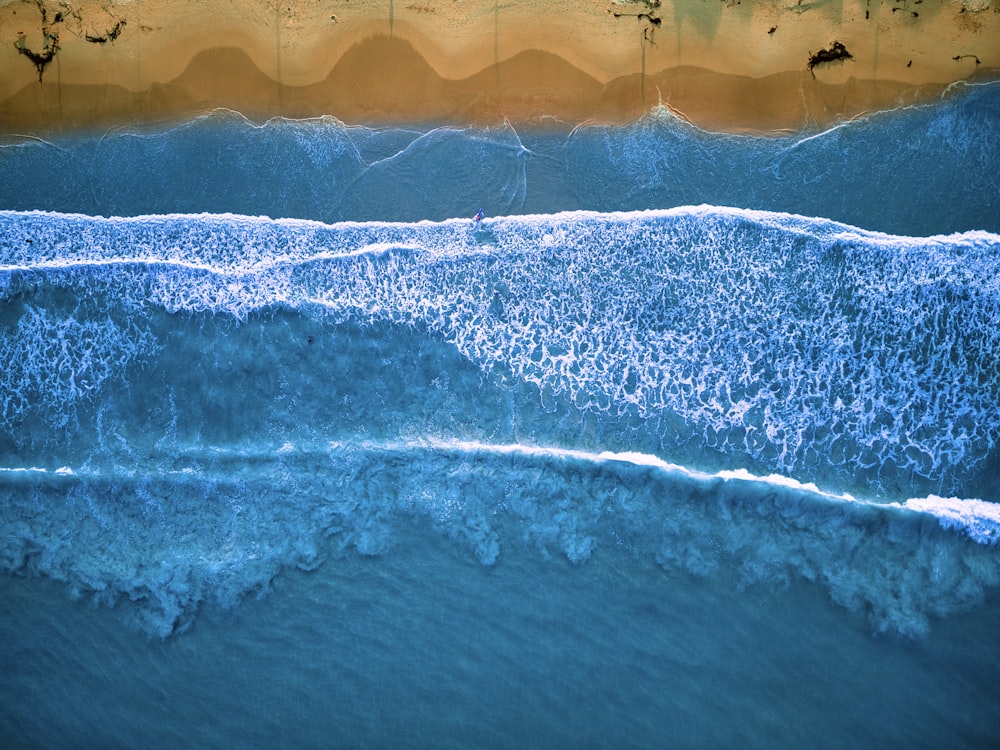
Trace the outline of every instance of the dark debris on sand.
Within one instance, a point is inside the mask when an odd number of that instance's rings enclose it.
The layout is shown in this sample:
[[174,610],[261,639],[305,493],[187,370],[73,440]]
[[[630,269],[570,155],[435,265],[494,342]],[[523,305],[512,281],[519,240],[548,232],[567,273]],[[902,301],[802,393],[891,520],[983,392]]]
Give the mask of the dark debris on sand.
[[97,35],[86,34],[84,39],[88,42],[102,44],[115,41],[120,34],[122,29],[126,24],[126,19],[121,19],[116,21],[113,27],[107,31],[104,35],[97,36]]
[[812,73],[817,65],[836,61],[840,60],[853,59],[853,56],[840,41],[833,41],[830,49],[821,49],[817,53],[810,55],[808,62],[808,68]]

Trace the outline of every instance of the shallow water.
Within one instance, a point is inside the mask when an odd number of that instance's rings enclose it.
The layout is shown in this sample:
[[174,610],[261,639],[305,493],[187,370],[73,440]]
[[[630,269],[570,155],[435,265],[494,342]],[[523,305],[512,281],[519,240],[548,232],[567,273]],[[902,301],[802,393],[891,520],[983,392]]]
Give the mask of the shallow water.
[[1000,381],[999,87],[968,87],[931,106],[889,112],[806,137],[756,138],[704,134],[657,111],[633,126],[557,133],[353,128],[331,119],[255,125],[221,112],[165,132],[129,132],[0,146],[0,357],[0,631],[0,738],[5,746],[465,746],[666,745],[986,747],[997,737]]
[[0,208],[35,209],[108,216],[205,212],[336,221],[419,221],[471,216],[482,206],[488,216],[575,210],[628,211],[700,204],[740,207],[821,217],[873,230],[918,237],[976,229],[1000,232],[1000,178],[997,174],[998,83],[955,85],[939,102],[881,113],[818,132],[764,137],[707,133],[678,120],[667,109],[656,109],[633,125],[612,127],[581,125],[570,132],[517,130],[508,125],[486,130],[453,128],[370,128],[347,125],[331,117],[300,121],[277,119],[255,125],[232,111],[219,111],[163,132],[126,128],[52,141],[12,137],[0,146]]

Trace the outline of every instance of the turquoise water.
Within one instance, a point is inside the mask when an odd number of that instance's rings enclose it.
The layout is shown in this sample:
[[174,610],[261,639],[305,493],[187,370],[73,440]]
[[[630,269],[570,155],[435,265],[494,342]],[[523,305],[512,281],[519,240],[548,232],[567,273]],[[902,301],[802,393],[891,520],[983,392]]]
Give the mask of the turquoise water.
[[162,131],[124,131],[0,145],[0,569],[0,744],[13,747],[521,746],[988,747],[999,738],[1000,340],[1000,87],[968,86],[927,107],[901,109],[808,135],[761,139],[702,133],[658,110],[631,126],[555,132],[349,127],[333,119],[255,125],[227,111]]

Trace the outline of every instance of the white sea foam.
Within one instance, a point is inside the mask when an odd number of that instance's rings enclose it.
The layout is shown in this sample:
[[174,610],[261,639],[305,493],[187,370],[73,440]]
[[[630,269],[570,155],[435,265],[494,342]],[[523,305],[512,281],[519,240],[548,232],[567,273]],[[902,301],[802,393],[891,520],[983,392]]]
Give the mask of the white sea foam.
[[[213,215],[106,219],[48,214],[1,213],[0,274],[86,285],[87,275],[115,273],[111,267],[132,268],[139,287],[130,296],[172,311],[227,313],[241,319],[270,306],[325,310],[334,319],[382,320],[426,327],[486,370],[502,369],[556,397],[612,419],[634,416],[652,422],[679,416],[710,448],[747,456],[786,475],[799,476],[804,467],[821,463],[876,490],[907,474],[937,489],[958,489],[962,473],[987,458],[1000,436],[995,404],[1000,397],[996,352],[1000,351],[1000,237],[982,231],[920,239],[887,235],[806,217],[702,206],[630,213],[576,212],[473,222],[337,224]],[[27,330],[5,341],[28,352]]]
[[[25,305],[13,331],[0,328],[0,361],[6,363],[0,377],[0,427],[15,431],[20,420],[32,413],[41,416],[51,428],[64,429],[73,420],[77,405],[93,400],[108,382],[121,377],[135,361],[141,361],[155,350],[155,343],[144,325],[141,313],[127,322],[120,321],[121,306],[116,316],[98,314],[88,320],[82,306],[67,314],[61,314],[33,305]],[[120,307],[128,297],[126,293],[114,303]]]
[[943,498],[932,495],[924,498],[915,498],[907,500],[903,505],[907,508],[935,516],[945,528],[961,528],[969,537],[982,544],[995,544],[1000,542],[1000,504],[986,502],[976,499]]

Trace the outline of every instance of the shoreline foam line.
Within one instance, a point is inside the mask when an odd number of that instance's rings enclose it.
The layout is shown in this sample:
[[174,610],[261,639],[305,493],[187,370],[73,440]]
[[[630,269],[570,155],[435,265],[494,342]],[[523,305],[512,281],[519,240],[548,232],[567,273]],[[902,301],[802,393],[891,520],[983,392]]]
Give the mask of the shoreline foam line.
[[[860,240],[891,246],[917,241],[937,244],[970,241],[1000,242],[1000,234],[977,228],[943,234],[914,235],[900,234],[871,229],[836,220],[777,210],[754,209],[704,203],[700,204],[623,211],[567,210],[550,213],[506,214],[484,218],[480,226],[501,228],[513,223],[539,227],[551,226],[566,227],[572,222],[583,220],[612,224],[636,220],[712,217],[747,220],[765,228],[822,239],[847,242]],[[229,213],[172,213],[109,217],[41,210],[0,210],[0,220],[16,223],[27,221],[44,231],[49,220],[58,224],[116,228],[131,226],[144,230],[151,236],[177,222],[193,228],[199,225],[219,225],[237,229],[267,228],[297,230],[288,241],[301,249],[303,239],[311,239],[324,232],[333,234],[372,233],[382,230],[404,232],[407,237],[429,231],[438,234],[419,238],[447,240],[455,238],[448,230],[470,225],[467,217],[452,217],[441,220],[397,221],[345,221],[325,222],[312,219],[260,216]],[[275,255],[273,263],[300,260],[344,258],[399,249],[433,249],[377,239],[351,251],[332,252],[321,246],[316,253],[291,256],[286,253]],[[159,257],[147,255],[101,257],[107,262],[137,262],[174,261],[169,255]],[[14,244],[16,239],[8,226],[6,242],[0,241],[0,249],[6,244]],[[24,270],[33,266],[0,265],[0,270]],[[178,250],[177,246],[165,240],[165,249]],[[42,239],[37,232],[22,232]],[[207,271],[213,267],[208,264],[200,264]],[[473,244],[481,253],[484,248]],[[42,248],[31,248],[35,254]],[[63,241],[59,248],[67,249]]]

